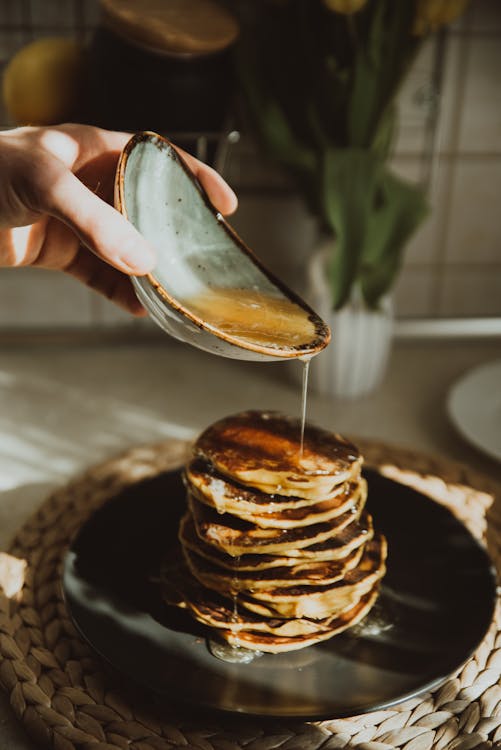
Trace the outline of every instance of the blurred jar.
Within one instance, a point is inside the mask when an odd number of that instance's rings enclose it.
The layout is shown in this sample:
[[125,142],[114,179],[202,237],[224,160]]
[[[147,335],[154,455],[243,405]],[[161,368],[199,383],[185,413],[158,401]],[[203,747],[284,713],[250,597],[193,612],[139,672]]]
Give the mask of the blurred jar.
[[232,47],[237,38],[239,29],[235,18],[214,0],[100,0],[101,20],[90,44],[88,67],[88,119],[95,124],[112,129],[139,130],[153,130],[169,134],[180,132],[218,131],[223,125],[233,94]]

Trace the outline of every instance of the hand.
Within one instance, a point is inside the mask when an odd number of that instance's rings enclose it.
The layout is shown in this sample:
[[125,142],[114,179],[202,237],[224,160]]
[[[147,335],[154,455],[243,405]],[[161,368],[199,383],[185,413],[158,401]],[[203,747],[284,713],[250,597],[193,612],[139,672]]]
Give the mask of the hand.
[[[68,124],[48,128],[26,127],[0,133],[0,267],[32,266],[64,271],[101,293],[135,315],[146,315],[145,310],[135,296],[129,276],[146,274],[153,269],[155,262],[154,250],[128,221],[112,207],[115,168],[121,151],[130,138],[130,134],[108,131],[89,126]],[[230,214],[236,209],[237,201],[231,189],[213,169],[178,149],[205,189],[214,205],[222,214]]]

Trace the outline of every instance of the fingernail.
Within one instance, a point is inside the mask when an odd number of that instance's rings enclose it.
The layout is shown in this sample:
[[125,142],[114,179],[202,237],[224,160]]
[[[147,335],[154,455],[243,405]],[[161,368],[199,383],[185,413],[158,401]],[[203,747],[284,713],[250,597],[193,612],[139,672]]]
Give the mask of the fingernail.
[[143,275],[149,272],[154,268],[156,260],[154,252],[150,247],[144,243],[136,243],[133,247],[122,252],[119,259],[122,264],[126,267],[126,270],[135,275]]

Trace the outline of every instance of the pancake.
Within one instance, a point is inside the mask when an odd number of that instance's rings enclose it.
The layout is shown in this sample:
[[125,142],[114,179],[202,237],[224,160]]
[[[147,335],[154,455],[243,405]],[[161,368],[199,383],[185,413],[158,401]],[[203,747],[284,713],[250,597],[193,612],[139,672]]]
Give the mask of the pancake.
[[332,584],[322,585],[279,587],[256,591],[251,594],[239,595],[238,600],[240,606],[260,615],[276,617],[321,619],[339,612],[356,602],[374,588],[385,573],[385,563],[387,550],[386,541],[382,535],[378,535],[366,546],[360,564],[348,572],[342,580]]
[[210,562],[202,556],[185,548],[184,553],[189,570],[200,583],[213,590],[226,595],[244,591],[250,592],[269,589],[275,587],[309,585],[316,583],[327,584],[341,580],[353,568],[358,565],[362,556],[363,548],[356,549],[342,561],[318,562],[312,562],[287,566],[279,566],[257,571],[242,571],[237,567],[232,571],[228,570]]
[[374,532],[372,517],[367,512],[363,512],[362,516],[347,526],[338,534],[325,540],[300,549],[292,548],[282,551],[282,555],[290,557],[293,560],[333,560],[342,558],[353,549],[362,545],[369,541],[373,538]]
[[[358,482],[351,481],[341,484],[335,496],[318,502],[303,500],[301,506],[284,508],[279,501],[273,501],[280,496],[275,495],[272,501],[268,495],[268,505],[262,503],[259,511],[251,511],[247,509],[250,503],[245,504],[239,500],[230,501],[221,497],[217,491],[210,494],[211,486],[207,486],[200,490],[198,486],[188,484],[189,489],[198,500],[216,509],[220,514],[229,513],[262,528],[290,528],[318,523],[335,518],[350,509],[358,490]],[[246,495],[256,495],[252,492],[246,490]],[[264,497],[263,493],[258,493]]]
[[197,535],[193,519],[190,513],[185,514],[180,523],[179,538],[183,547],[196,553],[210,562],[230,571],[256,571],[285,566],[299,566],[316,565],[321,562],[328,561],[342,560],[373,538],[373,529],[372,518],[365,510],[360,518],[347,526],[334,537],[322,543],[293,551],[297,553],[291,556],[289,550],[277,555],[263,554],[243,554],[237,558],[232,557],[211,544],[206,543]]
[[213,424],[200,435],[193,449],[194,455],[203,457],[211,463],[218,472],[244,485],[253,487],[265,493],[299,497],[316,500],[324,498],[337,486],[348,480],[361,465],[362,459],[356,447],[338,435],[307,424],[305,428],[303,452],[300,448],[301,425],[299,420],[273,412],[248,411],[228,417]]
[[252,523],[261,528],[275,528],[284,529],[302,527],[329,521],[340,516],[346,511],[350,510],[353,502],[351,493],[343,493],[344,503],[340,504],[337,500],[326,500],[313,504],[309,506],[296,509],[289,509],[276,512],[270,511],[260,515],[239,513],[238,517]]
[[338,484],[331,492],[321,498],[315,499],[281,495],[276,493],[264,493],[255,488],[249,488],[232,480],[220,473],[205,459],[201,457],[196,457],[190,461],[186,467],[183,477],[187,488],[197,491],[199,499],[215,508],[220,512],[226,512],[243,517],[249,515],[262,516],[264,512],[278,512],[290,509],[297,509],[310,506],[320,500],[324,501],[339,498],[340,507],[346,499],[342,497],[347,490],[347,482],[358,479],[359,473],[359,465],[355,466],[353,473],[346,482]]
[[237,602],[207,589],[192,578],[187,570],[176,569],[176,577],[167,576],[163,590],[163,600],[167,605],[187,610],[201,623],[220,632],[223,637],[234,645],[245,645],[238,642],[239,637],[248,642],[259,640],[264,647],[259,650],[268,650],[275,651],[275,648],[266,649],[266,643],[271,646],[288,644],[282,638],[300,638],[302,645],[295,641],[297,649],[304,646],[322,639],[322,636],[328,637],[355,624],[365,615],[377,594],[377,590],[369,591],[360,601],[334,616],[330,616],[322,620],[313,620],[306,618],[285,619],[259,616],[239,607]]
[[192,492],[188,491],[187,495],[189,508],[193,516],[198,536],[205,542],[215,546],[233,557],[251,553],[275,554],[291,550],[296,553],[301,549],[324,541],[334,536],[359,518],[365,504],[367,493],[367,486],[365,480],[361,480],[353,499],[351,508],[330,521],[316,524],[286,529],[276,528],[260,528],[244,520],[228,514],[220,514],[212,508],[200,502]]
[[167,605],[189,610],[198,621],[213,628],[228,630],[237,633],[245,629],[251,632],[258,632],[289,637],[316,633],[330,628],[333,617],[327,618],[323,621],[317,621],[306,618],[300,619],[273,618],[260,616],[238,607],[238,601],[221,595],[205,587],[194,580],[187,569],[183,571],[177,569],[175,578],[167,577],[162,592],[163,600]]
[[378,594],[377,587],[364,596],[347,611],[332,619],[330,628],[320,630],[315,633],[293,637],[289,637],[252,631],[241,630],[237,633],[227,629],[220,632],[223,638],[231,645],[235,647],[242,647],[252,650],[271,653],[278,653],[300,649],[328,639],[344,631],[360,622],[368,613],[376,601]]

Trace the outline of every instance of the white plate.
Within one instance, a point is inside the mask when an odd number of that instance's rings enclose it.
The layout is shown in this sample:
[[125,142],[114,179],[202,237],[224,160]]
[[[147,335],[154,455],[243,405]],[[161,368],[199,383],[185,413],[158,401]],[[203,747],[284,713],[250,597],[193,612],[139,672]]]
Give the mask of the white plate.
[[449,415],[453,423],[460,433],[472,444],[493,458],[501,461],[501,359],[474,368],[456,382],[449,393],[447,405]]

